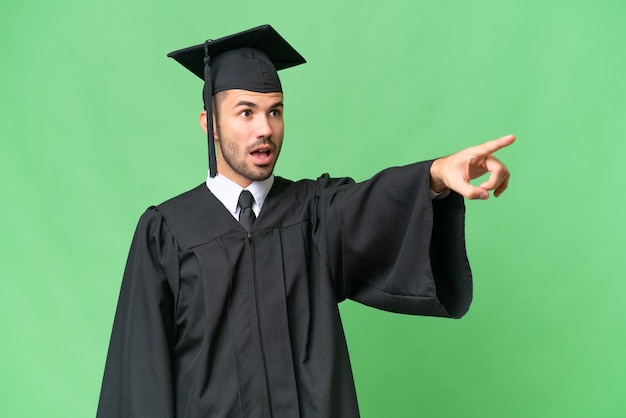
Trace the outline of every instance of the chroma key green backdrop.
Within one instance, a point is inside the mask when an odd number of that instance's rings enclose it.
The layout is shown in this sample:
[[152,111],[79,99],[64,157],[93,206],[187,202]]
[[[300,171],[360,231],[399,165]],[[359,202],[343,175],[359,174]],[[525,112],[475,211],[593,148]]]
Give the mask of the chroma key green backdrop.
[[201,82],[165,56],[166,52],[269,22],[307,58],[308,64],[282,72],[286,104],[286,143],[276,173],[289,178],[314,178],[324,172],[364,180],[383,168],[443,155],[512,132],[519,141],[499,154],[513,172],[509,191],[502,198],[467,203],[467,243],[475,280],[475,300],[469,313],[461,321],[394,315],[347,302],[341,305],[362,413],[364,418],[455,417],[626,417],[626,223],[624,214],[626,169],[626,2],[618,0],[330,1],[303,2],[294,0],[218,2],[192,0],[24,1],[4,1],[0,6],[0,171],[1,296],[0,309],[0,417],[94,417],[122,271],[136,221],[145,208],[199,184],[206,176],[206,144],[196,120],[201,109]]

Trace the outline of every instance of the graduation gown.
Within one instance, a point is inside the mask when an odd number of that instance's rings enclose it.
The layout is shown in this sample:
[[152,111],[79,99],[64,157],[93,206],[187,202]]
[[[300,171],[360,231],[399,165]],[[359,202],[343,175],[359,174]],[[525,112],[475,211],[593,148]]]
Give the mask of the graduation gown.
[[337,303],[348,298],[373,307],[400,313],[458,318],[468,310],[473,286],[464,243],[464,200],[457,194],[432,202],[429,193],[429,161],[404,167],[391,168],[362,183],[323,176],[318,179],[293,182],[277,176],[251,232],[247,233],[204,184],[145,212],[138,223],[125,271],[106,364],[97,417],[259,417],[346,418],[359,416],[351,368]]

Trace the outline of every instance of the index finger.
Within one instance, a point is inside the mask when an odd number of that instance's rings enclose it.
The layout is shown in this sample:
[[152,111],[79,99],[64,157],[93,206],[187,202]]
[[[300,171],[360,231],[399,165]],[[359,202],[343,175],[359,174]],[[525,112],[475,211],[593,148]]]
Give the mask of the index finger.
[[512,144],[515,140],[515,135],[507,135],[494,140],[489,141],[477,146],[476,148],[480,154],[487,155],[492,154],[501,149]]

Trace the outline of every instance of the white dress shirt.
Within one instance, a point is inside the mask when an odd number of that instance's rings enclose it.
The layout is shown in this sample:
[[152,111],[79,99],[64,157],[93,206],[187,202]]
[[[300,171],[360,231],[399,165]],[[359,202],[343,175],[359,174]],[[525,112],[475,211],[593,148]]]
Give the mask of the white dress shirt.
[[[218,174],[214,177],[207,176],[206,184],[208,188],[238,221],[240,209],[238,204],[238,200],[242,190],[244,190],[241,186],[224,176]],[[274,182],[274,177],[272,174],[268,179],[261,181],[256,181],[250,184],[245,190],[250,191],[254,198],[252,209],[257,217],[258,217],[267,196]]]

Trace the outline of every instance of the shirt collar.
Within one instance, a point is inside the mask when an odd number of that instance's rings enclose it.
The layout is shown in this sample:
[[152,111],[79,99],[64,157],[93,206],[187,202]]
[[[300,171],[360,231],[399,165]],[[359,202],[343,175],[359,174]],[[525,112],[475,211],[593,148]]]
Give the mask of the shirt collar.
[[[228,210],[233,216],[238,217],[239,210],[238,205],[239,195],[244,188],[226,177],[219,174],[215,177],[207,176],[206,184],[209,189]],[[253,210],[258,217],[266,197],[274,183],[274,174],[267,179],[262,181],[255,181],[245,188],[251,192],[254,198]]]

